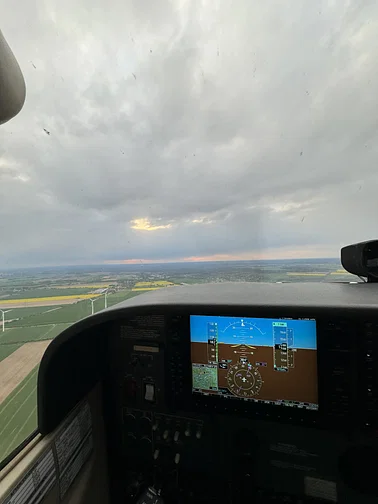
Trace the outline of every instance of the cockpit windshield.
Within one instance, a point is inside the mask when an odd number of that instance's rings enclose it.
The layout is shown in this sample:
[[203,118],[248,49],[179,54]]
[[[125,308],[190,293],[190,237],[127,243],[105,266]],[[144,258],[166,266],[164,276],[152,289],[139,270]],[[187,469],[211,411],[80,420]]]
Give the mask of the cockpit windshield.
[[287,1],[283,2],[154,0],[133,1],[75,0],[20,0],[17,11],[9,0],[0,0],[0,27],[19,62],[26,83],[27,95],[23,110],[0,129],[0,460],[7,456],[36,426],[35,386],[39,359],[50,341],[73,322],[126,299],[152,290],[194,283],[236,281],[259,282],[361,282],[359,278],[347,273],[340,264],[340,248],[349,243],[374,238],[378,210],[376,156],[378,147],[377,36],[378,5],[373,2],[345,1]]

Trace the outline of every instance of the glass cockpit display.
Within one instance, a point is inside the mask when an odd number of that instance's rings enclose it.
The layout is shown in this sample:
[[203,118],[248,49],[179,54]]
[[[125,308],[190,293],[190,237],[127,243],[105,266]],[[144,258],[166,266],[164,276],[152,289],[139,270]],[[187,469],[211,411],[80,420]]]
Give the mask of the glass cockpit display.
[[211,395],[249,401],[255,401],[313,410],[318,410],[317,348],[316,323],[315,319],[281,319],[259,318],[240,318],[234,317],[191,315],[190,322],[192,376],[192,390],[194,394]]

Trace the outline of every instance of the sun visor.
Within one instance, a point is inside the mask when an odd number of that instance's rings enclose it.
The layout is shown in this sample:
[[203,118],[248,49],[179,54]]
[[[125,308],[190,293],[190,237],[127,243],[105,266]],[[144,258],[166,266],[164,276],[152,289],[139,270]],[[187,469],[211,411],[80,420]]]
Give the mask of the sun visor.
[[17,115],[21,110],[25,102],[26,90],[25,82],[19,65],[13,53],[5,39],[1,31],[0,32],[0,125],[8,121]]

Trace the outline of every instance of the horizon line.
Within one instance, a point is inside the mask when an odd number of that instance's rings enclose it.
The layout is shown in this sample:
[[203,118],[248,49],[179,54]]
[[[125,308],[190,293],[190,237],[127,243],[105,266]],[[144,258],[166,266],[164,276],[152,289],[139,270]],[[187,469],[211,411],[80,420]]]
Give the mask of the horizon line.
[[73,264],[75,263],[63,264],[52,264],[21,266],[0,267],[0,272],[4,271],[24,269],[50,268],[73,267],[92,267],[121,266],[128,266],[164,264],[189,264],[210,263],[219,262],[217,263],[244,262],[263,262],[286,261],[322,260],[323,259],[340,261],[340,257],[323,256],[325,257],[310,257],[292,258],[279,258],[239,259],[209,259],[201,258],[197,260],[185,260],[181,259],[165,260],[146,260],[142,259],[122,260],[109,260],[102,262]]

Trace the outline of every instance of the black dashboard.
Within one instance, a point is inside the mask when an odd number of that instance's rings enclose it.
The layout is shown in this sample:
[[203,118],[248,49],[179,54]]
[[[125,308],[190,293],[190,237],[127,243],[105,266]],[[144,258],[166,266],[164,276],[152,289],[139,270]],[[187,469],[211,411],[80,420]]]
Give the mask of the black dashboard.
[[57,337],[48,348],[41,363],[38,382],[38,428],[43,435],[51,432],[98,380],[104,384],[104,417],[106,422],[111,502],[218,502],[316,502],[365,503],[376,502],[378,495],[375,479],[378,467],[378,370],[375,361],[378,351],[378,286],[370,284],[230,284],[226,283],[167,288],[137,297],[79,322]]

